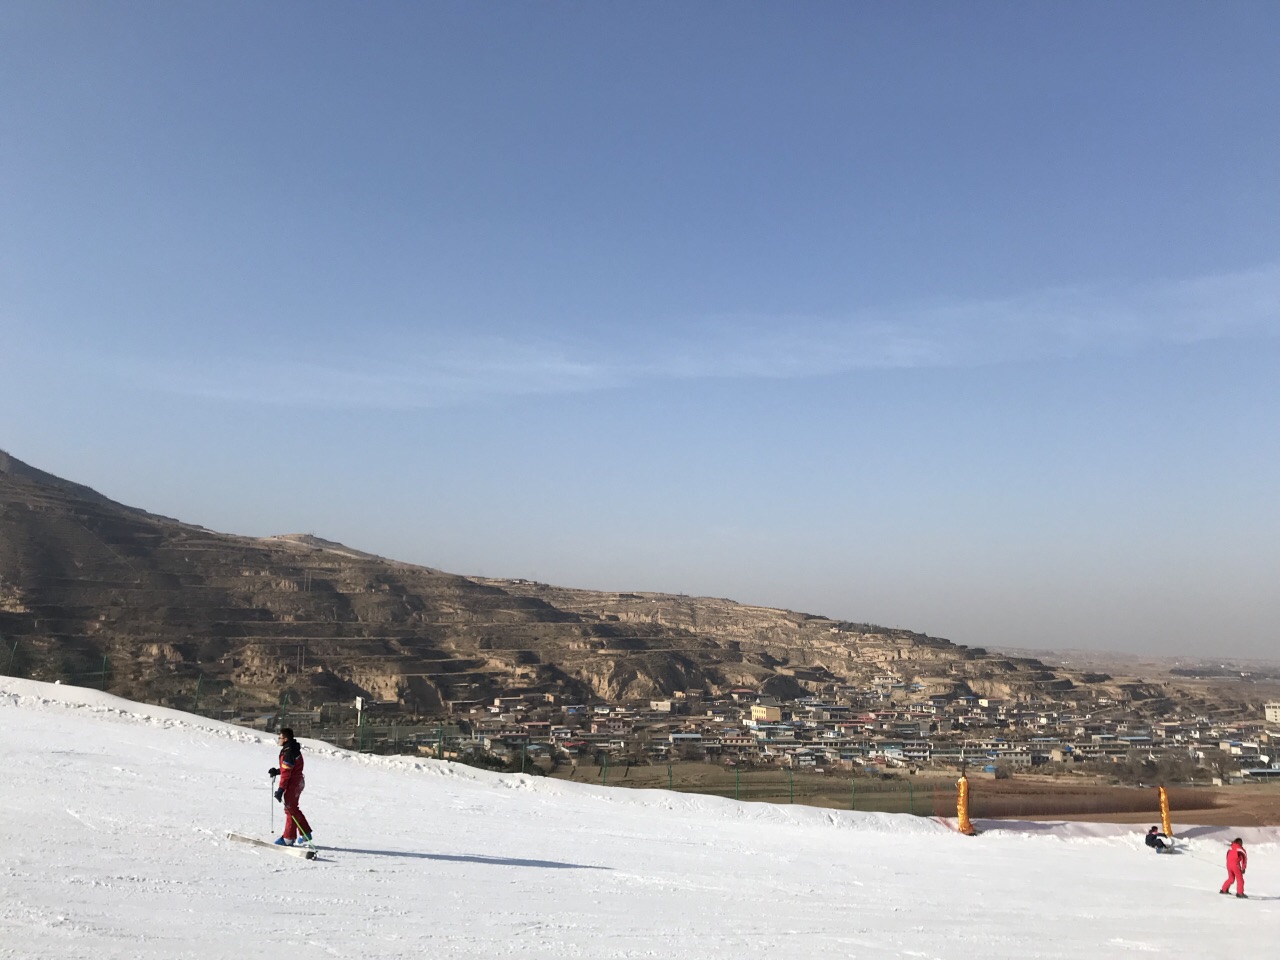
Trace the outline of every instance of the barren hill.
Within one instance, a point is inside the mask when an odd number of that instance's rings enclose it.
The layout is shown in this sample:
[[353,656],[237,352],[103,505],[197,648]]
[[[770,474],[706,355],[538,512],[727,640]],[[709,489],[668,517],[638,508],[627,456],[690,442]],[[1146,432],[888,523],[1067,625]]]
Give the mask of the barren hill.
[[385,559],[314,537],[295,535],[257,539],[218,533],[130,508],[0,453],[0,657],[8,656],[13,672],[39,679],[82,679],[100,672],[108,690],[157,703],[191,687],[198,676],[208,692],[273,705],[286,693],[293,703],[315,703],[364,695],[419,712],[434,712],[450,701],[474,700],[511,692],[541,691],[584,700],[656,697],[687,689],[718,691],[742,685],[790,697],[838,683],[867,684],[877,675],[891,675],[912,692],[1009,696],[1069,689],[1073,676],[1032,659],[994,656],[925,635],[715,599],[663,594],[583,591],[525,581],[470,578]]

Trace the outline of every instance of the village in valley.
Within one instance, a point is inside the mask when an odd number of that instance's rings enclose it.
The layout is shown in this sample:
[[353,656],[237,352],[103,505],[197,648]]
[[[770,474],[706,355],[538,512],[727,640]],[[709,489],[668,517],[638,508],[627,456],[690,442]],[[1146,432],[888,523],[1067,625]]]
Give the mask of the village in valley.
[[[444,759],[488,758],[516,769],[550,772],[567,767],[663,764],[696,761],[750,769],[775,768],[814,773],[886,775],[948,770],[990,773],[996,777],[1072,770],[1137,775],[1154,764],[1169,782],[1229,784],[1280,778],[1280,702],[1268,702],[1261,714],[1193,701],[1193,706],[1166,705],[1156,717],[1143,704],[1087,692],[1069,699],[925,695],[887,670],[874,676],[868,686],[834,685],[825,693],[786,701],[742,686],[717,695],[691,690],[662,699],[620,703],[567,703],[555,694],[530,693],[451,703],[448,718],[392,719],[396,705],[360,700],[354,705],[330,704],[286,715],[288,722],[321,738],[380,752],[413,750]],[[255,722],[268,726],[278,718],[264,715]]]

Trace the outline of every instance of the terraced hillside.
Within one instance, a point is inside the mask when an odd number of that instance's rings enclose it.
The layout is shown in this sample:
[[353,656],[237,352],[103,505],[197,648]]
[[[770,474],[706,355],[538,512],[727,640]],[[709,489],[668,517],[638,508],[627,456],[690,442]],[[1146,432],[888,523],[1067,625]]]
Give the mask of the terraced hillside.
[[1007,695],[1072,686],[1071,676],[1030,659],[1002,659],[926,636],[708,598],[573,590],[529,582],[470,578],[388,560],[309,536],[250,538],[222,534],[118,504],[85,487],[51,476],[0,452],[0,657],[8,655],[14,672],[40,679],[88,675],[101,668],[108,690],[159,703],[200,681],[209,694],[275,705],[285,693],[293,703],[316,703],[364,695],[420,713],[437,712],[445,703],[523,691],[553,692],[576,699],[623,699],[747,685],[787,697],[839,682],[864,683],[886,671],[925,692]]

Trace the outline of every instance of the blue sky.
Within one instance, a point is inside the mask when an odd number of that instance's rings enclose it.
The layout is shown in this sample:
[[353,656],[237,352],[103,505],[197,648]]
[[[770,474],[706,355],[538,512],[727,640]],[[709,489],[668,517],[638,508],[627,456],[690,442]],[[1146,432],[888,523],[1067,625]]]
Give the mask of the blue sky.
[[1274,656],[1280,612],[1280,431],[1280,8],[1270,3],[540,3],[65,3],[7,3],[0,30],[0,448],[122,501],[234,534],[312,533],[451,572],[534,578],[574,587],[683,591],[915,629],[976,645]]

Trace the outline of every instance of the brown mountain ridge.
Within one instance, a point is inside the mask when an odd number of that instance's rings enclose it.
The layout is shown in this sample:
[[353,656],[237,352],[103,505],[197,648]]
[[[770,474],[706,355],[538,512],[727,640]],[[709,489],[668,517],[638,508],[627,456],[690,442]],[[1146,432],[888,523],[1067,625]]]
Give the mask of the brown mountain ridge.
[[208,695],[266,707],[282,700],[311,705],[363,695],[420,715],[440,712],[453,703],[527,692],[549,693],[579,701],[645,699],[696,689],[715,694],[740,685],[789,698],[892,675],[910,693],[1019,697],[1067,691],[1084,678],[1030,658],[993,655],[914,632],[708,598],[678,595],[577,590],[528,581],[469,577],[386,559],[307,535],[255,538],[223,534],[116,503],[87,487],[51,476],[0,451],[0,655],[15,675],[87,683],[101,681],[109,691],[154,703],[179,697],[199,679]]

